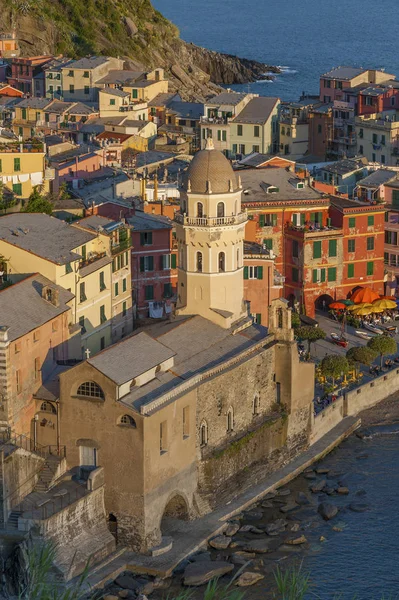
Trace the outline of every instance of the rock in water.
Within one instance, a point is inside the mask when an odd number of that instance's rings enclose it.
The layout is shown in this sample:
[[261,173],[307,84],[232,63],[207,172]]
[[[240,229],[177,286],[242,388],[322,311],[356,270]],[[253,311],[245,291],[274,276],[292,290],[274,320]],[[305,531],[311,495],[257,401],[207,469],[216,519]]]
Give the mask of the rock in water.
[[338,487],[337,489],[337,493],[343,495],[348,495],[349,493],[349,489],[346,487]]
[[327,483],[326,479],[323,479],[318,482],[310,486],[310,491],[311,489],[312,493],[316,493],[320,492],[326,487]]
[[338,512],[338,507],[328,503],[321,503],[318,508],[318,512],[322,517],[325,520],[329,520],[336,516]]
[[243,513],[245,514],[244,515],[244,518],[248,520],[257,520],[261,519],[263,515],[262,511],[254,509]]
[[295,500],[298,505],[306,505],[310,503],[310,501],[306,494],[300,491],[296,494]]
[[299,505],[294,502],[289,502],[291,503],[285,504],[285,505],[280,507],[280,511],[284,513],[292,512],[293,511],[299,508]]
[[262,574],[253,572],[243,572],[238,578],[235,582],[235,586],[236,585],[240,587],[245,587],[253,585],[265,577]]
[[216,578],[231,572],[234,568],[233,564],[223,561],[213,561],[209,562],[204,562],[194,563],[187,566],[184,572],[183,581],[184,585],[189,586],[197,586],[205,584],[212,579]]
[[364,512],[368,510],[369,508],[370,507],[366,504],[362,503],[351,503],[349,506],[350,510],[354,511],[355,512]]
[[290,490],[286,488],[283,488],[277,491],[277,493],[278,496],[286,496],[290,495],[291,491]]
[[306,537],[303,535],[297,536],[293,535],[295,536],[289,536],[289,537],[285,539],[284,543],[290,545],[300,545],[306,543],[307,541]]
[[139,582],[130,575],[123,575],[118,577],[115,581],[116,585],[124,589],[134,590],[133,591],[137,590],[141,587],[140,586]]
[[225,535],[229,537],[234,536],[238,531],[240,527],[239,523],[229,523],[229,524],[225,531]]
[[220,550],[228,548],[232,540],[232,538],[224,535],[221,535],[214,538],[209,541],[209,545],[214,548]]
[[316,468],[315,470],[317,474],[325,474],[329,473],[329,469],[328,468],[318,467],[320,468]]
[[268,538],[266,539],[256,540],[250,541],[244,546],[244,550],[248,552],[263,553],[267,553],[272,552],[278,548],[282,543],[278,540]]
[[255,558],[256,554],[254,553],[247,552],[243,551],[239,551],[232,554],[231,557],[232,562],[235,564],[243,565]]

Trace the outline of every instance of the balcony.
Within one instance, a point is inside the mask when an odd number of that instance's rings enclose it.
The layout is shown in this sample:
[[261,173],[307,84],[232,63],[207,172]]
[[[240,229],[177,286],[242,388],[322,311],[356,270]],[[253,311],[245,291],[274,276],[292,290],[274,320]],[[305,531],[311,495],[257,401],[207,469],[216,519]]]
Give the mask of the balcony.
[[243,213],[236,215],[220,217],[189,217],[180,213],[175,213],[175,222],[185,225],[199,227],[215,227],[227,225],[235,225],[247,222],[247,212]]
[[129,249],[132,245],[132,241],[130,237],[129,239],[123,240],[119,242],[119,244],[112,245],[111,248],[111,253],[113,256],[118,254]]
[[80,122],[62,122],[58,124],[59,129],[64,129],[70,131],[80,131],[80,130],[84,124],[82,121],[78,121]]
[[327,227],[318,227],[317,224],[306,225],[300,226],[296,226],[291,223],[288,225],[286,229],[293,233],[299,234],[299,236],[308,237],[334,237],[339,235],[343,235],[343,228]]
[[200,118],[200,122],[201,124],[214,125],[226,125],[230,122],[231,118],[225,117],[211,117],[201,116]]
[[285,276],[284,276],[280,273],[277,271],[275,271],[273,277],[273,286],[276,287],[283,287],[283,285],[285,282]]
[[98,260],[102,259],[102,258],[106,257],[106,252],[89,252],[86,258],[81,260],[79,263],[79,269],[83,269],[88,266],[91,265]]

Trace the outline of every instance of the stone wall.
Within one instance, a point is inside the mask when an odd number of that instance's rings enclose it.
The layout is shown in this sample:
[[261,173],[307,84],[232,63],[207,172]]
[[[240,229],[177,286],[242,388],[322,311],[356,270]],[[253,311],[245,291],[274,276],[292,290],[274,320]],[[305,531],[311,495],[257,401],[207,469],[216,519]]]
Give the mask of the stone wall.
[[312,428],[310,440],[310,443],[313,444],[326,434],[338,424],[340,423],[344,416],[344,398],[340,397],[332,404],[320,412],[317,416],[312,418]]
[[399,388],[399,368],[394,368],[370,382],[366,383],[359,387],[344,394],[344,416],[350,416],[358,414],[362,410],[372,407],[392,394],[397,392]]

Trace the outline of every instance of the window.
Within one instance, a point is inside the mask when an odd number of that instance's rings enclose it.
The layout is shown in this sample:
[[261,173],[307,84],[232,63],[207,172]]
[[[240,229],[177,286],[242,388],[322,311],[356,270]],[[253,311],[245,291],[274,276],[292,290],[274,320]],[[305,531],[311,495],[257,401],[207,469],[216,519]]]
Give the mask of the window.
[[336,257],[337,255],[337,240],[333,239],[335,240],[329,240],[329,257]]
[[154,294],[153,285],[149,285],[145,286],[145,299],[146,301],[153,300],[154,296]]
[[105,396],[103,391],[99,385],[95,382],[89,381],[90,382],[85,382],[80,385],[77,390],[77,395],[80,396],[94,398],[98,398],[104,400]]
[[234,416],[233,409],[234,408],[230,407],[227,413],[227,432],[232,432],[234,427]]
[[389,221],[389,213],[387,210],[384,215],[384,220],[387,224]]
[[315,241],[317,242],[313,242],[313,259],[316,259],[321,258],[321,241]]
[[105,309],[105,305],[101,305],[100,308],[100,323],[102,324],[106,322],[107,318],[106,319]]
[[272,238],[266,238],[264,239],[263,240],[263,245],[266,249],[271,250],[272,250],[273,246],[273,242]]
[[0,159],[0,172],[2,172],[2,159]]
[[381,155],[381,163],[384,164],[385,164],[386,160],[385,155]]
[[165,421],[161,423],[160,424],[160,453],[162,454],[166,452],[167,452],[167,422]]
[[125,300],[122,305],[122,316],[126,316],[127,312],[127,303]]
[[374,217],[373,215],[369,215],[367,218],[367,224],[370,228],[370,226],[374,226]]
[[81,250],[82,260],[82,261],[86,261],[87,254],[86,245],[83,245]]
[[222,130],[222,141],[226,142],[227,140],[227,132],[226,130]]
[[372,162],[376,162],[376,154],[374,153],[372,153]]
[[292,255],[294,258],[298,258],[299,256],[299,244],[297,240],[293,240],[292,245]]
[[68,72],[68,76],[70,77],[74,77],[74,72],[73,70],[69,70]]
[[71,272],[73,271],[72,268],[71,263],[67,263],[65,266],[65,274],[73,273]]
[[255,320],[256,324],[261,325],[262,318],[261,317],[261,313],[256,313],[255,316]]
[[238,136],[242,136],[243,134],[243,129],[242,125],[238,125],[237,128],[237,134]]
[[372,237],[368,237],[367,240],[367,251],[374,250],[374,238]]
[[140,272],[149,272],[154,270],[154,257],[152,256],[146,256],[144,257],[140,257]]
[[354,239],[349,239],[348,242],[348,252],[355,252],[356,240]]
[[133,89],[132,92],[132,97],[133,99],[137,99],[138,97],[138,91],[137,89]]
[[328,269],[328,280],[329,282],[333,282],[336,281],[336,267],[331,267],[329,268]]
[[190,416],[189,406],[187,406],[183,408],[183,437],[184,439],[189,437],[190,431],[189,415]]
[[348,227],[350,228],[354,228],[356,225],[356,218],[354,217],[349,217],[348,222]]
[[40,358],[38,357],[34,359],[34,379],[37,381],[39,379],[40,373]]
[[127,288],[127,279],[125,278],[123,278],[122,283],[122,292],[126,292]]
[[18,394],[21,393],[22,387],[22,383],[21,372],[22,371],[18,370],[16,372],[16,390]]
[[16,344],[15,342],[14,350],[15,354],[19,353],[21,350],[21,342],[17,342]]
[[283,125],[281,128],[281,135],[284,136],[285,134],[285,128]]
[[376,133],[373,133],[372,136],[372,140],[373,144],[377,144],[378,142],[378,137]]
[[224,272],[225,270],[225,254],[224,252],[220,252],[218,256],[218,266],[219,272]]
[[82,334],[86,333],[85,322],[85,317],[83,316],[81,317],[79,317],[79,324],[81,328],[81,332]]
[[89,78],[89,71],[84,71],[83,76],[85,78]]
[[100,340],[100,350],[103,350],[105,347],[105,337],[101,337]]
[[40,330],[36,330],[35,332],[34,330],[33,337],[33,342],[38,342],[40,339]]
[[371,262],[367,262],[367,274],[368,276],[373,275],[374,271],[374,263],[370,261]]
[[244,269],[244,279],[256,279],[260,280],[263,279],[263,267],[261,266],[245,266]]
[[177,256],[176,254],[172,254],[170,255],[171,261],[171,267],[172,269],[176,269],[177,265]]
[[364,151],[363,149],[363,145],[359,145],[359,154],[362,155],[363,155]]
[[133,428],[136,428],[136,423],[134,419],[129,415],[124,415],[120,418],[119,423],[121,425],[122,425]]
[[143,246],[152,245],[153,241],[152,240],[152,232],[144,232],[140,233],[140,245]]
[[260,146],[258,145],[253,145],[252,150],[253,152],[258,153],[260,152]]
[[196,268],[197,272],[202,272],[203,269],[202,254],[201,252],[197,252],[196,257]]
[[116,298],[119,294],[119,284],[117,281],[114,286],[114,295]]
[[297,283],[298,281],[299,283],[299,272],[297,268],[293,267],[292,270],[292,281]]
[[220,218],[224,217],[225,215],[225,207],[223,202],[219,202],[217,205],[217,217]]
[[166,270],[171,268],[171,255],[167,254],[168,255],[161,255],[160,260],[160,269],[162,270]]
[[384,263],[387,264],[388,264],[389,260],[389,253],[385,252],[384,253]]
[[198,202],[197,205],[197,218],[202,218],[203,216],[203,204],[200,202]]
[[172,285],[170,282],[164,284],[163,295],[164,298],[170,298],[172,295]]
[[104,274],[104,273],[102,270],[99,274],[99,282],[100,292],[106,289]]
[[40,411],[49,413],[54,414],[56,414],[56,408],[49,402],[42,402],[41,406],[40,407]]
[[354,276],[354,265],[355,264],[352,263],[348,264],[347,275],[348,278],[353,278]]
[[381,135],[381,145],[385,145],[386,143],[386,137],[385,135]]
[[320,134],[322,133],[322,126],[319,124],[317,127],[317,133]]
[[326,278],[326,272],[325,268],[322,268],[318,269],[314,269],[312,273],[312,277],[313,283],[320,283],[325,282]]
[[21,171],[21,163],[20,158],[14,158],[14,171],[17,172]]
[[14,194],[20,196],[22,195],[22,185],[21,183],[17,183],[12,185],[12,189]]
[[69,86],[69,92],[70,94],[74,94],[74,86],[75,85],[71,84]]
[[84,94],[89,95],[90,93],[90,87],[88,86],[84,86]]
[[239,153],[245,155],[245,144],[240,144],[239,147]]
[[200,430],[200,446],[206,446],[208,442],[208,427],[206,422],[205,421],[201,423]]
[[79,295],[80,299],[80,303],[85,302],[87,299],[85,291],[85,283],[83,282],[81,283],[80,284],[79,291],[80,291]]
[[260,127],[258,126],[254,126],[254,137],[260,137]]

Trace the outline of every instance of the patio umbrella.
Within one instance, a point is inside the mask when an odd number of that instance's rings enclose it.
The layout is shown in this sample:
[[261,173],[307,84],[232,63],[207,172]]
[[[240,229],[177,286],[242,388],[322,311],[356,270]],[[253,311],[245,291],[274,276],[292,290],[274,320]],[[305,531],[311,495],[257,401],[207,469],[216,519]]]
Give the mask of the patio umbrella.
[[393,309],[397,308],[397,305],[396,301],[385,299],[378,299],[380,300],[375,300],[373,303],[373,307],[376,308],[380,308],[384,310]]
[[352,295],[350,299],[356,304],[367,302],[367,303],[371,303],[375,300],[379,300],[379,294],[373,290],[365,287],[366,288],[361,288],[356,290]]
[[352,300],[348,299],[340,299],[336,301],[336,302],[344,304],[347,306],[351,306],[355,304],[354,303]]
[[361,308],[357,308],[357,310],[351,312],[356,316],[364,316],[372,314],[374,311],[372,308],[368,307],[359,307]]
[[380,298],[381,299],[391,300],[395,302],[397,301],[397,298],[395,296],[391,296],[381,295]]
[[334,302],[329,305],[329,309],[338,310],[343,310],[347,308],[345,304],[341,302],[337,301],[335,302]]
[[370,303],[362,303],[358,304],[354,304],[348,307],[347,310],[351,312],[354,312],[362,308],[372,308],[373,305]]

